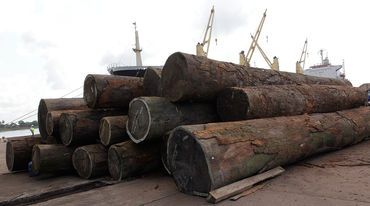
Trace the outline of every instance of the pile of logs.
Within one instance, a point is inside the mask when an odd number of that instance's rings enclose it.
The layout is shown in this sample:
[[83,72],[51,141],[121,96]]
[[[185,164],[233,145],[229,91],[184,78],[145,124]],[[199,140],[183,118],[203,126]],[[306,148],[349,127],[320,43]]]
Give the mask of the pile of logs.
[[182,53],[174,53],[167,60],[163,69],[147,68],[144,78],[108,75],[87,75],[84,84],[84,98],[58,99],[41,99],[39,107],[38,118],[41,137],[10,141],[7,146],[7,164],[10,171],[27,169],[27,163],[32,160],[32,170],[35,174],[76,171],[81,178],[93,178],[110,174],[114,180],[121,180],[157,170],[162,164],[173,177],[179,190],[185,193],[196,195],[206,195],[211,191],[245,178],[281,165],[289,164],[318,153],[334,150],[359,142],[370,135],[370,107],[363,107],[368,96],[364,91],[354,87],[346,80],[323,78],[242,66]]

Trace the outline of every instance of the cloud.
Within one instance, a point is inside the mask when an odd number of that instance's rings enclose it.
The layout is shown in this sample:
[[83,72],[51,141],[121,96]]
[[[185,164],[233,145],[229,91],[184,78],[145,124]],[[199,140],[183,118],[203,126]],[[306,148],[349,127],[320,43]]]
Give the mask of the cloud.
[[43,50],[56,47],[56,45],[48,41],[42,40],[37,40],[32,33],[28,32],[24,33],[23,33],[21,37],[24,44],[26,48],[27,48],[32,51],[37,50]]
[[99,63],[102,66],[106,66],[118,64],[116,65],[132,65],[134,64],[132,60],[135,58],[135,54],[132,52],[128,52],[128,50],[126,48],[123,52],[117,55],[114,54],[110,52],[106,52],[101,59]]
[[47,59],[44,65],[44,69],[46,70],[47,78],[47,82],[51,87],[51,88],[56,90],[65,88],[65,84],[61,74],[60,69],[56,61],[51,59]]

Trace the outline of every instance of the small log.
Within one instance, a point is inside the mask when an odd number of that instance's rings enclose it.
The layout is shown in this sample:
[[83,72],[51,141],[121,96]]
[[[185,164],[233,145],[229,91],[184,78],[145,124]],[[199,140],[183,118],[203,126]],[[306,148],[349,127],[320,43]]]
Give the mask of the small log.
[[67,147],[63,145],[49,144],[38,144],[34,146],[32,152],[32,170],[36,175],[42,173],[57,173],[68,172],[73,171],[72,158],[73,153],[74,149],[70,147]]
[[82,98],[60,98],[58,99],[41,99],[39,103],[38,110],[38,116],[39,130],[44,142],[45,142],[48,135],[46,131],[46,121],[47,113],[52,111],[59,110],[72,110],[87,109],[87,106],[85,102]]
[[88,145],[80,147],[77,148],[74,152],[72,158],[73,166],[78,173],[80,177],[82,177],[86,179],[88,179],[108,174],[108,153],[104,146],[100,144],[96,144],[92,145]]
[[110,174],[114,180],[121,180],[126,178],[138,176],[148,172],[151,172],[159,168],[161,162],[160,157],[160,149],[159,145],[154,144],[136,144],[131,141],[128,141],[120,143],[111,146],[108,151],[108,166]]
[[217,113],[214,105],[201,103],[197,103],[189,104],[191,103],[176,104],[172,103],[166,99],[161,97],[141,97],[133,99],[130,103],[128,115],[129,119],[126,127],[127,133],[131,139],[136,143],[153,140],[158,140],[162,138],[164,134],[177,126],[182,125],[205,123],[218,121]]
[[306,113],[322,113],[348,109],[363,106],[367,97],[361,90],[355,87],[332,85],[267,85],[265,86],[259,86],[242,88],[238,87],[227,88],[218,95],[217,102],[217,107],[218,113],[223,121],[231,121],[270,117],[298,115]]
[[169,166],[177,186],[181,192],[192,194],[208,193],[210,191],[229,184],[239,180],[281,165],[286,165],[316,154],[342,148],[359,142],[370,135],[370,107],[362,107],[357,109],[346,110],[330,113],[268,118],[233,122],[214,123],[197,125],[181,126],[173,130],[168,141],[168,147],[167,151]]
[[27,169],[28,165],[32,158],[32,151],[33,145],[42,143],[42,139],[40,135],[35,135],[34,137],[30,136],[27,136],[8,138],[8,141],[6,145],[6,161],[7,167],[9,171],[14,171],[23,170]]
[[[60,115],[63,113],[72,113],[76,111],[82,111],[80,110],[55,110],[57,111],[52,111],[47,113],[45,127],[46,127],[46,131],[48,136],[53,136],[57,138],[59,138],[59,123]],[[88,110],[87,108],[86,110]]]
[[63,144],[67,146],[80,146],[85,145],[92,144],[96,143],[99,138],[99,133],[100,119],[107,116],[110,116],[127,114],[127,111],[123,110],[104,109],[102,110],[96,110],[76,111],[72,113],[62,113],[60,117],[59,124],[60,137]]
[[216,99],[218,93],[222,90],[228,87],[241,87],[267,85],[302,84],[302,83],[311,84],[336,85],[351,85],[349,81],[337,79],[324,78],[311,76],[300,74],[255,68],[238,65],[231,63],[213,60],[205,57],[197,56],[178,52],[173,54],[167,59],[162,72],[161,84],[163,96],[167,98],[173,102],[189,100],[206,101],[212,101]]
[[130,139],[126,131],[126,123],[128,119],[128,116],[124,115],[126,116],[117,116],[105,117],[101,119],[100,124],[99,131],[99,135],[101,143],[105,146],[109,146],[113,144],[119,143]]
[[233,196],[239,194],[244,191],[251,188],[256,184],[265,180],[272,178],[281,174],[285,171],[282,167],[277,167],[273,169],[272,169],[260,174],[247,178],[241,180],[233,183],[214,190],[210,192],[207,198],[207,201],[211,203],[217,203],[223,200]]
[[143,83],[143,79],[138,77],[133,77],[113,75],[104,75],[90,74],[85,77],[83,95],[88,107],[93,108],[127,108],[130,101],[134,98],[139,96],[143,96],[144,92]]
[[143,83],[144,89],[144,95],[147,96],[161,96],[161,85],[160,85],[162,69],[150,67],[148,67],[145,72],[144,77]]

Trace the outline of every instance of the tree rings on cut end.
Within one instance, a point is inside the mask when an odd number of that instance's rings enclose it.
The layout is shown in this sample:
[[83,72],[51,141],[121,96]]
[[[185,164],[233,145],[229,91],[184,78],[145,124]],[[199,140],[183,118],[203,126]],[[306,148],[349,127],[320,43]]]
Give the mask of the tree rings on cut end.
[[63,144],[67,146],[68,146],[72,143],[73,137],[73,132],[74,126],[72,120],[68,118],[69,116],[68,114],[64,113],[63,113],[60,118],[59,123],[60,138],[61,138]]
[[134,141],[135,143],[139,143],[145,140],[149,133],[149,132],[151,125],[151,117],[147,103],[141,99],[137,98],[130,102],[129,111],[129,115],[128,113],[129,119],[126,125],[127,129],[127,133],[133,142]]
[[84,82],[84,88],[83,95],[86,102],[89,108],[95,108],[95,107],[97,103],[97,88],[95,79],[93,75],[87,75]]

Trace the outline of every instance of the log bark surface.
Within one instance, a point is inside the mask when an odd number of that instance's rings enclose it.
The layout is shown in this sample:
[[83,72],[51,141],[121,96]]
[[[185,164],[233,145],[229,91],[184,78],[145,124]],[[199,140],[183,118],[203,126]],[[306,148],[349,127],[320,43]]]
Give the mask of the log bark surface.
[[148,67],[145,72],[144,77],[143,83],[144,89],[144,95],[147,96],[161,96],[161,83],[160,85],[162,69],[150,67]]
[[219,121],[215,106],[211,104],[197,103],[173,103],[162,97],[139,97],[131,101],[128,114],[129,119],[127,123],[126,129],[129,136],[136,144],[145,141],[160,140],[165,133],[178,126],[183,125],[206,123]]
[[126,131],[126,123],[128,119],[128,115],[125,115],[121,116],[116,116],[106,117],[102,118],[100,122],[99,135],[101,143],[105,146],[109,146],[113,144],[119,143],[130,139]]
[[88,145],[77,148],[74,152],[72,158],[73,166],[81,178],[82,177],[88,179],[108,174],[108,153],[106,149],[103,145],[99,144],[95,144],[91,145]]
[[143,78],[135,77],[112,75],[106,75],[90,74],[86,76],[84,83],[84,90],[83,95],[85,100],[87,104],[90,108],[127,108],[131,100],[136,97],[144,95]]
[[215,100],[218,93],[223,89],[230,87],[241,87],[267,85],[274,85],[297,84],[303,83],[310,84],[337,85],[351,85],[350,82],[343,80],[317,77],[286,72],[282,72],[271,70],[247,67],[226,62],[218,61],[193,55],[178,52],[171,55],[166,62],[162,74],[161,83],[163,96],[174,102],[177,101],[194,100],[201,101],[210,101]]
[[48,135],[46,129],[46,121],[47,113],[52,111],[59,110],[74,110],[87,109],[87,106],[83,98],[61,98],[57,99],[41,99],[39,103],[38,110],[38,116],[39,130],[44,142],[45,142]]
[[114,180],[121,180],[127,178],[141,175],[145,173],[153,171],[160,167],[161,162],[160,157],[160,146],[156,144],[136,144],[131,141],[127,141],[110,146],[108,153],[108,166],[110,174]]
[[330,113],[258,119],[243,121],[184,126],[177,127],[171,134],[168,144],[168,159],[170,168],[176,184],[180,191],[191,194],[207,193],[210,191],[239,180],[270,169],[280,165],[286,165],[319,153],[338,149],[361,141],[370,135],[370,107],[364,107]]
[[99,130],[100,122],[101,118],[108,116],[120,115],[127,114],[127,111],[123,110],[107,109],[103,109],[101,110],[97,110],[81,111],[70,113],[63,113],[61,114],[59,123],[60,137],[63,144],[67,146],[80,146],[85,145],[92,144],[96,143],[99,138]]
[[32,152],[32,170],[35,174],[46,173],[57,173],[68,172],[73,171],[72,157],[74,148],[63,146],[65,145],[47,144],[38,144],[34,146]]
[[32,158],[32,149],[35,144],[39,144],[43,141],[40,135],[37,135],[33,137],[31,136],[27,136],[12,138],[8,138],[8,141],[6,145],[6,162],[8,170],[11,171],[23,170],[27,169],[28,165]]
[[[55,110],[57,111],[52,111],[47,113],[45,127],[46,125],[46,131],[48,136],[52,136],[56,138],[60,138],[59,135],[59,123],[60,115],[63,113],[75,113],[80,111],[82,110]],[[84,110],[85,111],[89,109]]]
[[266,86],[258,86],[242,88],[238,87],[227,88],[218,95],[217,102],[217,108],[220,118],[224,121],[231,121],[270,117],[298,115],[306,113],[320,113],[331,112],[359,107],[365,104],[367,97],[361,90],[355,87],[332,85],[270,85]]

